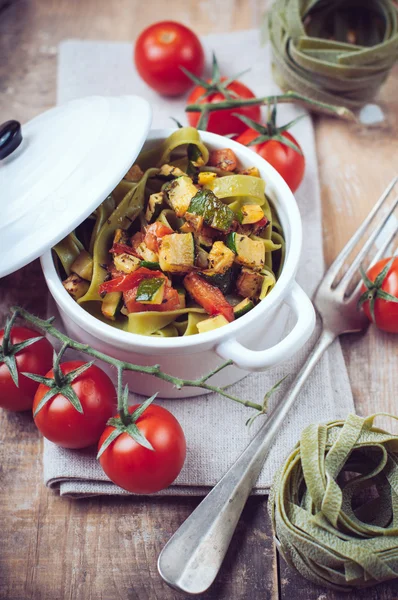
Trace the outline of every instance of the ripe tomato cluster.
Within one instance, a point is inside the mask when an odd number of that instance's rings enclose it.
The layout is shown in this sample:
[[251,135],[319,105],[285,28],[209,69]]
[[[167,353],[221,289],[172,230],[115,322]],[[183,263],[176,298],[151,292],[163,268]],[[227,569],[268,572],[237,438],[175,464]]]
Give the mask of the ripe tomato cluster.
[[[280,128],[273,126],[268,136],[261,136],[259,132],[261,116],[260,104],[243,104],[248,100],[253,100],[256,96],[246,85],[235,79],[221,76],[216,59],[213,56],[213,69],[212,78],[205,80],[200,79],[204,68],[204,52],[199,39],[193,31],[178,22],[164,21],[152,25],[141,33],[136,42],[134,52],[134,60],[138,73],[147,84],[161,95],[168,96],[177,96],[185,93],[196,83],[187,99],[187,105],[205,106],[210,105],[214,106],[222,102],[233,100],[235,104],[230,108],[226,107],[209,113],[206,128],[209,131],[220,135],[234,137],[239,143],[248,146],[271,164],[285,180],[293,192],[298,188],[304,176],[305,160],[301,149],[296,139],[286,130],[287,126]],[[188,112],[188,122],[193,127],[200,125],[201,111]],[[242,105],[236,107],[236,101],[242,101]],[[247,118],[252,123],[249,128]]]
[[176,419],[166,408],[151,404],[134,417],[137,406],[129,408],[129,415],[124,417],[124,422],[134,424],[139,433],[133,438],[117,413],[117,397],[115,387],[106,373],[97,366],[74,360],[53,364],[53,348],[48,340],[29,328],[13,326],[9,332],[0,331],[0,406],[11,411],[33,410],[35,424],[44,437],[62,447],[72,449],[84,448],[97,444],[100,452],[99,461],[105,472],[114,483],[131,492],[139,494],[156,492],[170,485],[181,471],[186,456],[186,446],[184,432]]

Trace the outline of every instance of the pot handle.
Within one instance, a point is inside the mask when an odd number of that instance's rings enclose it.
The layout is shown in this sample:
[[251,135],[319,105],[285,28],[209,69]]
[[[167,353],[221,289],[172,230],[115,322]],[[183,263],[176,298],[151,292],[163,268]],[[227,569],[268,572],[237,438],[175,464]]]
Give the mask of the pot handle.
[[296,353],[309,338],[314,329],[316,317],[314,308],[309,298],[298,284],[295,281],[287,297],[284,301],[293,311],[297,317],[297,321],[293,329],[284,339],[274,346],[265,350],[257,351],[248,349],[235,339],[227,339],[216,347],[217,354],[224,359],[233,361],[236,366],[245,370],[258,371],[268,368],[288,359]]

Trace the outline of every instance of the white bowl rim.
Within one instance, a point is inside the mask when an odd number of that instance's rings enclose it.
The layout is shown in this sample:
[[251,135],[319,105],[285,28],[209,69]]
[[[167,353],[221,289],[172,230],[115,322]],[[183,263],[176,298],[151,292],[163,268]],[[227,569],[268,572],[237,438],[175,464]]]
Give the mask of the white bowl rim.
[[[55,268],[51,248],[41,258],[41,265],[48,288],[58,306],[80,327],[88,333],[102,341],[117,347],[131,347],[137,350],[141,348],[163,351],[168,350],[184,350],[217,344],[226,339],[234,338],[260,318],[282,303],[295,277],[301,255],[302,237],[302,225],[300,213],[293,193],[279,173],[264,159],[250,149],[233,140],[205,131],[199,131],[200,135],[205,144],[213,145],[219,148],[228,147],[234,151],[238,158],[244,158],[266,174],[261,176],[266,180],[267,176],[271,179],[274,186],[278,191],[278,198],[285,207],[286,219],[290,225],[290,235],[284,265],[280,276],[271,292],[247,314],[223,327],[207,332],[185,337],[165,338],[130,333],[104,323],[82,308],[65,290]],[[175,128],[151,129],[145,142],[165,138],[175,131]]]

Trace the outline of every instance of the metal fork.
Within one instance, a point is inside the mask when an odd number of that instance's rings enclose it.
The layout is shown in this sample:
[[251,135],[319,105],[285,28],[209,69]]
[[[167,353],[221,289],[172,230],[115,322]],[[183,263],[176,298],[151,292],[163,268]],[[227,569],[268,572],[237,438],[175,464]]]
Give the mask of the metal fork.
[[[398,195],[369,236],[339,280],[338,276],[347,260],[358,244],[364,237],[398,181],[398,175],[389,185],[368,216],[335,260],[325,275],[314,296],[314,303],[322,323],[321,333],[307,360],[299,372],[283,400],[275,406],[267,420],[235,463],[180,527],[163,549],[158,560],[158,569],[161,576],[169,585],[178,590],[190,594],[201,594],[210,587],[218,573],[247,498],[259,475],[274,439],[304,384],[323,354],[333,341],[341,334],[360,331],[365,328],[368,322],[364,314],[358,311],[357,306],[361,283],[357,275],[360,266],[370,251],[398,204]],[[398,231],[396,226],[384,236],[370,264],[380,259],[389,247]]]

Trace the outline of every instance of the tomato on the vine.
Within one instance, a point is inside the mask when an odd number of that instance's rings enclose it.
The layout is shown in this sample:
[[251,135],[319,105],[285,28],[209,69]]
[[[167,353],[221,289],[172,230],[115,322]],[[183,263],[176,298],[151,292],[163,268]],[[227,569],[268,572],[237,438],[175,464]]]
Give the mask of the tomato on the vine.
[[[119,428],[109,425],[103,433],[98,444],[99,452],[99,461],[105,473],[115,484],[135,494],[147,494],[159,491],[169,486],[176,478],[180,472],[184,463],[186,454],[186,443],[184,433],[177,419],[167,410],[160,406],[151,404],[134,420],[134,424],[138,431],[135,435],[141,443],[132,437],[124,427],[121,418],[112,419]],[[129,415],[133,415],[137,409],[141,410],[142,405],[129,407]]]
[[392,333],[398,333],[398,257],[382,259],[369,269],[367,273],[362,273],[364,283],[361,290],[362,294],[359,302],[370,321],[375,323],[379,329]]
[[[52,364],[53,348],[49,341],[43,337],[30,345],[24,347],[24,343],[41,335],[35,331],[24,327],[12,326],[7,347],[4,342],[4,329],[0,330],[0,407],[13,411],[22,411],[31,409],[35,393],[38,387],[38,383],[23,375],[25,371],[43,375],[50,369]],[[15,361],[18,380],[18,385],[14,382],[11,371],[6,362]],[[21,350],[17,350],[20,344]]]
[[[246,129],[246,125],[233,114],[239,114],[250,118],[254,120],[259,120],[261,116],[260,106],[253,105],[215,111],[210,114],[207,127],[208,131],[221,135],[240,134]],[[225,100],[229,95],[216,89],[207,95],[207,88],[203,86],[196,86],[188,97],[187,104],[203,104],[207,103],[216,104]],[[229,98],[234,100],[255,98],[255,94],[244,84],[235,80],[225,86],[225,90],[230,93]],[[188,112],[188,121],[191,126],[197,127],[200,117],[200,112]],[[221,84],[227,80],[224,76],[219,79]],[[207,83],[211,85],[211,79]]]
[[180,23],[172,21],[162,21],[154,24],[145,29],[138,38],[135,45],[134,58],[137,70],[144,81],[152,88],[160,94],[167,96],[177,96],[182,94],[192,87],[192,83],[180,67],[183,67],[197,76],[201,76],[204,66],[204,52],[199,39],[193,31]]
[[[303,178],[305,169],[305,159],[300,146],[295,138],[287,131],[282,131],[278,137],[268,139],[259,143],[251,144],[253,141],[261,136],[258,130],[252,128],[247,128],[235,141],[249,147],[273,166],[283,178],[293,192],[298,188]],[[298,148],[300,152],[294,149],[289,142]],[[281,141],[281,136],[284,141]]]
[[46,375],[48,385],[41,383],[38,388],[34,398],[33,408],[34,420],[36,425],[44,437],[58,445],[67,448],[84,448],[97,443],[108,420],[116,410],[116,392],[112,381],[101,369],[94,365],[84,370],[86,363],[74,360],[66,362],[60,365],[59,381],[58,386],[53,368]]

